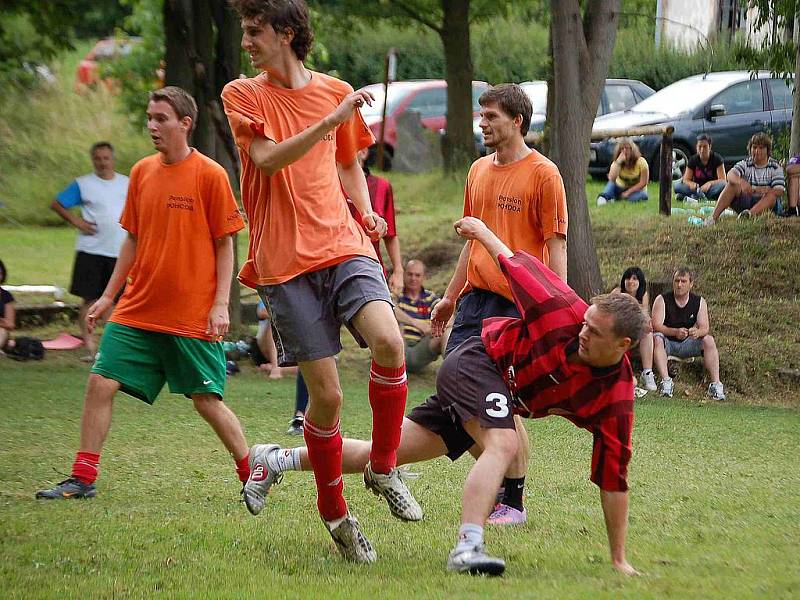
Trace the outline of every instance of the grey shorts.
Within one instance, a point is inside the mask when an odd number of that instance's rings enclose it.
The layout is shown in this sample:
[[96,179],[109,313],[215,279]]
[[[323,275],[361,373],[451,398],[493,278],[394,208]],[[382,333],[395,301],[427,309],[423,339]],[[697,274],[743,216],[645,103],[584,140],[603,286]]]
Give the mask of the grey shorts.
[[412,373],[417,373],[423,370],[426,366],[435,361],[439,354],[430,348],[431,336],[425,336],[416,342],[411,343],[407,340],[404,340],[405,346],[405,359],[407,372]]
[[281,284],[258,287],[258,293],[269,310],[280,366],[287,366],[337,355],[341,350],[340,327],[345,324],[361,347],[368,346],[351,322],[357,312],[368,302],[380,300],[392,304],[386,280],[379,263],[373,259],[357,256],[330,267],[303,274]]
[[678,358],[690,358],[702,355],[702,338],[696,339],[688,337],[682,341],[671,340],[661,333],[654,333],[654,337],[662,338],[665,346],[667,356],[674,356]]
[[759,195],[739,194],[733,200],[730,206],[735,212],[740,213],[744,210],[750,210],[763,198]]

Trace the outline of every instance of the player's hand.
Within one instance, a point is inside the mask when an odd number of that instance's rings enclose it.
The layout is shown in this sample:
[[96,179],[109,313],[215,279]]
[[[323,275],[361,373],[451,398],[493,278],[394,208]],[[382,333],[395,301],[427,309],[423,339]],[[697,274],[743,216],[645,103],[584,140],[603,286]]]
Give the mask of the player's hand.
[[88,333],[93,333],[95,327],[99,320],[101,320],[108,310],[113,304],[113,298],[109,298],[105,296],[101,296],[88,310],[85,319]]
[[403,273],[404,273],[402,268],[399,268],[393,271],[389,279],[389,288],[393,295],[398,296],[402,295],[403,287]]
[[229,331],[229,316],[227,304],[215,303],[209,313],[206,333],[211,335],[214,341],[220,341],[224,335]]
[[423,336],[430,336],[432,332],[432,322],[428,320],[420,319],[415,319],[416,322],[414,326],[418,328],[421,332]]
[[754,194],[755,190],[751,184],[747,181],[743,179],[742,178],[741,189],[744,193],[751,195]]
[[636,570],[626,559],[622,561],[614,561],[613,564],[614,569],[620,573],[627,576],[639,576],[642,574]]
[[78,218],[75,223],[75,225],[83,234],[88,235],[96,235],[97,231],[97,228],[95,223],[87,221],[82,218]]
[[455,307],[455,302],[448,298],[442,298],[435,306],[431,314],[431,335],[434,337],[441,337],[443,334],[446,326],[453,314]]
[[372,241],[376,241],[384,236],[387,231],[387,225],[385,220],[374,212],[370,212],[362,216],[362,224],[366,232]]
[[488,230],[484,222],[474,217],[464,217],[454,223],[454,227],[457,234],[462,237],[469,240],[476,239],[483,233]]
[[365,104],[371,106],[374,99],[373,93],[363,90],[359,90],[351,93],[346,96],[339,105],[329,116],[334,125],[337,126],[345,122],[350,119],[356,109],[361,107]]
[[699,331],[697,327],[692,327],[687,330],[687,332],[688,336],[694,339],[699,339]]
[[676,337],[680,340],[682,341],[686,339],[689,335],[689,330],[686,328],[678,328]]
[[705,185],[700,186],[700,191],[704,192],[704,193],[708,192],[711,188],[713,182],[709,181],[704,184]]

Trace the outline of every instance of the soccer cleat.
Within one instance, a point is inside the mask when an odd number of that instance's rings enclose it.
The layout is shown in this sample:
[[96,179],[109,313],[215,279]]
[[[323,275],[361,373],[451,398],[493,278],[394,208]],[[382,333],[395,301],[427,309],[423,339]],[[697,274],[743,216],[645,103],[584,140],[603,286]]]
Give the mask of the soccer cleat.
[[722,401],[726,400],[726,396],[724,392],[724,388],[722,382],[717,382],[715,383],[710,383],[707,392],[710,397],[716,400]]
[[373,492],[376,496],[380,495],[384,497],[393,516],[404,521],[420,521],[423,517],[423,511],[406,485],[405,480],[417,477],[406,469],[402,468],[393,468],[389,474],[375,473],[371,468],[371,464],[367,463],[364,472],[364,479],[365,487]]
[[279,446],[275,444],[257,444],[250,449],[250,476],[244,486],[243,493],[246,506],[251,514],[258,515],[265,505],[267,496],[272,485],[280,483],[282,479],[282,473],[273,470],[268,464],[267,458],[270,453],[278,450]]
[[502,503],[498,503],[494,508],[487,520],[487,524],[496,525],[521,525],[526,523],[527,519],[527,513],[525,509],[520,510]]
[[79,499],[92,498],[96,496],[96,488],[94,484],[87,484],[75,478],[70,477],[51,489],[37,491],[35,497],[38,499]]
[[505,560],[490,556],[486,554],[482,543],[471,548],[459,551],[455,549],[449,554],[447,562],[447,570],[462,573],[468,573],[474,575],[486,575],[497,576],[502,574],[505,569]]
[[377,555],[371,544],[361,531],[357,519],[348,512],[344,519],[332,531],[326,521],[325,524],[340,554],[347,560],[358,563],[374,563],[377,559]]
[[288,428],[286,433],[292,435],[303,435],[304,416],[298,415],[291,420]]
[[673,397],[674,389],[674,383],[672,379],[662,379],[661,384],[659,390],[660,395],[664,397]]
[[654,374],[652,370],[644,370],[641,374],[645,389],[649,391],[655,391],[657,388]]

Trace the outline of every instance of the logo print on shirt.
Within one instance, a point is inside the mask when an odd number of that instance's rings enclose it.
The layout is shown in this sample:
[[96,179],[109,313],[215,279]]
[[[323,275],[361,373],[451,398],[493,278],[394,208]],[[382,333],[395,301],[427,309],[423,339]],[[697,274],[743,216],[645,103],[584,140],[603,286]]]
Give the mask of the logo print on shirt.
[[191,197],[187,196],[174,195],[170,194],[167,204],[167,208],[185,210],[190,211],[194,211],[194,205],[195,199]]
[[497,207],[502,210],[519,213],[522,209],[522,200],[519,198],[511,196],[507,196],[503,194],[499,194]]

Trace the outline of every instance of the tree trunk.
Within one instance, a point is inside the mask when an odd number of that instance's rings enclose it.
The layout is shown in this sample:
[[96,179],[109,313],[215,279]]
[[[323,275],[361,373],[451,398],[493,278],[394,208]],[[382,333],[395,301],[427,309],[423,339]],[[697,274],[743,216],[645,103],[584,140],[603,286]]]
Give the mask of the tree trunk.
[[443,11],[443,24],[439,32],[442,41],[445,61],[445,76],[448,88],[447,107],[447,128],[443,145],[443,154],[445,171],[452,172],[470,164],[476,157],[476,152],[472,123],[472,83],[474,72],[470,49],[470,29],[469,20],[470,0],[441,0]]
[[590,0],[583,16],[578,0],[551,0],[554,83],[553,103],[548,105],[549,121],[551,129],[550,146],[550,157],[559,168],[564,181],[569,216],[568,251],[568,282],[586,300],[603,288],[589,216],[585,189],[589,158],[588,153],[592,126],[612,55],[620,13],[620,0]]

